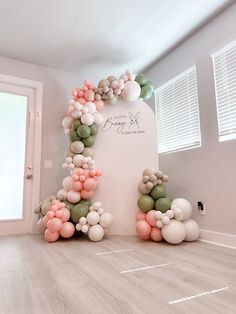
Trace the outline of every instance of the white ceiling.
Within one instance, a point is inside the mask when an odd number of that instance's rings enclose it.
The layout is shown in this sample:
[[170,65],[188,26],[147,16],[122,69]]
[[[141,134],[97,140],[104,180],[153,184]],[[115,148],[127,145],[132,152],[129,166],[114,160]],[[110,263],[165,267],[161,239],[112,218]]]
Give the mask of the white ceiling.
[[0,55],[41,65],[52,67],[85,75],[84,77],[100,78],[108,74],[118,74],[128,67],[138,72],[148,66],[163,55],[172,47],[232,2],[228,0],[0,0]]

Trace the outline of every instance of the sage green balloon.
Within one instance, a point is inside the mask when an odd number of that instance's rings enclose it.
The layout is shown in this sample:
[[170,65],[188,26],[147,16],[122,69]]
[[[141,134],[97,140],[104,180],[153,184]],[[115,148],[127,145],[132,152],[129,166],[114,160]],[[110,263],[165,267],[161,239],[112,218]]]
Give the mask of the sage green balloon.
[[135,79],[136,83],[137,81],[140,86],[144,86],[147,82],[148,80],[144,74],[138,74]]
[[89,207],[88,205],[79,203],[79,204],[76,205],[72,208],[71,213],[71,219],[73,223],[78,223],[80,218],[82,217],[86,217],[89,212]]
[[165,188],[161,185],[156,185],[151,191],[151,195],[155,201],[156,199],[157,201],[157,199],[166,197],[166,193]]
[[98,128],[96,124],[92,124],[90,127],[91,133],[91,135],[96,135],[98,131]]
[[149,80],[148,80],[146,84],[146,85],[150,86],[153,91],[154,88],[153,83]]
[[145,100],[151,97],[152,96],[152,92],[153,92],[151,87],[149,85],[145,85],[141,87],[141,90],[140,97]]
[[69,134],[69,137],[71,142],[80,141],[81,139],[81,138],[74,129],[73,132],[72,130]]
[[90,127],[86,125],[82,125],[78,127],[77,132],[80,137],[84,139],[84,138],[88,138],[90,136],[91,132],[90,128],[88,128]]
[[79,129],[78,128],[81,124],[81,123],[79,119],[77,119],[73,121],[72,124],[72,128],[75,130]]
[[71,210],[75,205],[76,204],[71,203],[68,201],[64,201],[65,204],[67,209]]
[[154,208],[154,201],[152,197],[148,195],[141,195],[143,196],[139,197],[138,202],[137,201],[139,209],[143,212],[146,213]]
[[164,198],[158,198],[160,199],[156,200],[155,205],[155,209],[161,211],[163,213],[164,213],[168,210],[170,209],[171,204],[169,200],[167,198],[163,197]]
[[92,201],[88,200],[81,199],[79,203],[80,204],[84,204],[90,207],[91,206],[91,202]]
[[166,197],[170,202],[171,203],[173,201],[172,197],[171,197],[168,195],[166,195]]
[[93,145],[95,141],[95,136],[91,135],[89,137],[82,139],[83,144],[84,142],[85,147],[89,147],[93,146]]

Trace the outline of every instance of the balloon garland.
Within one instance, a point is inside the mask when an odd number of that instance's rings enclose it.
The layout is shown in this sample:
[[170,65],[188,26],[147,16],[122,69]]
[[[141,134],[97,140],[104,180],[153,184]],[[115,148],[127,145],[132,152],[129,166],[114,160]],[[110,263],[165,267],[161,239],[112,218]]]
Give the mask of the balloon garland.
[[99,126],[103,121],[103,117],[101,113],[105,103],[114,104],[120,96],[131,103],[139,98],[145,100],[152,96],[153,88],[152,83],[142,74],[135,75],[129,70],[128,70],[118,78],[110,76],[106,79],[100,80],[97,87],[93,86],[89,81],[85,80],[83,86],[75,88],[72,92],[72,98],[69,102],[65,117],[63,118],[62,123],[65,134],[70,138],[70,146],[66,155],[66,159],[62,166],[70,171],[70,175],[63,179],[63,188],[58,191],[56,195],[51,196],[45,200],[36,208],[35,213],[39,215],[38,226],[40,232],[44,234],[44,238],[49,242],[54,242],[58,240],[60,236],[64,238],[69,238],[76,235],[80,236],[86,233],[91,241],[100,241],[108,231],[113,221],[112,215],[104,211],[101,202],[96,202],[92,204],[91,200],[98,186],[99,177],[103,174],[97,167],[93,158],[94,153],[92,146],[94,145]]
[[147,240],[151,238],[154,241],[160,241],[164,238],[169,243],[174,244],[178,244],[184,241],[195,241],[199,236],[200,232],[198,224],[194,220],[190,219],[192,212],[192,206],[186,199],[178,198],[173,200],[168,196],[164,185],[169,179],[167,175],[163,174],[163,172],[159,170],[156,171],[152,169],[145,169],[143,172],[143,176],[138,186],[138,190],[141,194],[137,203],[140,210],[136,214],[136,229],[139,236],[142,240]]

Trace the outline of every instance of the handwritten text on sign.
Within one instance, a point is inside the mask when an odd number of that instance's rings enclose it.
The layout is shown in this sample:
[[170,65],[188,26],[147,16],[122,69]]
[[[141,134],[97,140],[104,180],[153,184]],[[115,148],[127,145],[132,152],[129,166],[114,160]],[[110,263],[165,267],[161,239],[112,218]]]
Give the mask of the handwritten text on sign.
[[141,134],[145,133],[145,130],[141,128],[140,119],[140,112],[133,113],[129,112],[128,114],[123,114],[110,116],[106,118],[105,122],[103,125],[102,131],[105,132],[113,130],[114,131],[118,134],[123,135]]

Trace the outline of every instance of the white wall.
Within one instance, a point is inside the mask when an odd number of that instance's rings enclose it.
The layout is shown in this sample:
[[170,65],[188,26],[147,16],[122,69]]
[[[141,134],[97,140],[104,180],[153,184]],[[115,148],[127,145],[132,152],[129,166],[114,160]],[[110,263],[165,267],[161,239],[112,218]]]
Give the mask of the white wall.
[[[0,73],[43,82],[43,96],[42,119],[42,146],[41,185],[40,198],[41,200],[54,193],[61,187],[66,171],[62,169],[61,165],[64,160],[64,152],[66,151],[68,144],[67,138],[64,134],[61,124],[62,117],[64,116],[68,101],[70,98],[70,90],[80,82],[73,74],[64,72],[11,59],[0,57]],[[44,169],[43,164],[43,160],[52,160],[53,164],[53,169]]]
[[158,86],[195,63],[197,66],[197,70],[200,112],[202,139],[202,147],[190,150],[160,155],[160,167],[164,172],[169,174],[170,180],[168,187],[169,193],[175,197],[184,197],[190,200],[195,208],[198,200],[202,201],[206,204],[207,212],[207,216],[200,216],[196,209],[194,214],[199,223],[201,228],[226,233],[236,234],[236,203],[235,199],[236,191],[236,140],[218,143],[216,108],[212,64],[209,54],[229,41],[236,39],[236,4],[235,4],[183,43],[158,63],[146,72],[149,78],[154,82],[154,86]]

